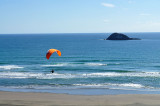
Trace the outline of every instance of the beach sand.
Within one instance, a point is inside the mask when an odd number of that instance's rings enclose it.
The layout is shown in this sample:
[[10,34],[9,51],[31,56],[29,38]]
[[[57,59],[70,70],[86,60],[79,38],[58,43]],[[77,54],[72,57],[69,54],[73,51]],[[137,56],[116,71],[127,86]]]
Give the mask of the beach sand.
[[1,91],[0,94],[0,106],[58,106],[76,106],[74,105],[79,106],[160,106],[160,95],[153,94],[138,94],[112,95],[97,95],[93,96],[79,95],[58,94],[48,93],[39,93],[13,92],[5,92]]

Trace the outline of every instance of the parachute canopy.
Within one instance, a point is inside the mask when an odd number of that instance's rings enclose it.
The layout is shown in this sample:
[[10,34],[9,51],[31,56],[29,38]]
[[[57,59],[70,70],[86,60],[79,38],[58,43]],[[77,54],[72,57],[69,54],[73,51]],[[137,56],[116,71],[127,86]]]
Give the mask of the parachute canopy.
[[55,52],[60,56],[61,56],[61,52],[59,50],[55,49],[49,49],[46,55],[46,58],[49,59],[51,55]]

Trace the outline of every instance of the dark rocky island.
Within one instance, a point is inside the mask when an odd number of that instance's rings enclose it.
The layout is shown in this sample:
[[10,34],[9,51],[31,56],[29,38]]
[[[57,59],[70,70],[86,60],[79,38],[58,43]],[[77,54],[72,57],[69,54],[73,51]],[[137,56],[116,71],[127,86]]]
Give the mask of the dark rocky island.
[[131,38],[126,35],[119,33],[114,33],[110,35],[106,40],[141,40],[138,38]]

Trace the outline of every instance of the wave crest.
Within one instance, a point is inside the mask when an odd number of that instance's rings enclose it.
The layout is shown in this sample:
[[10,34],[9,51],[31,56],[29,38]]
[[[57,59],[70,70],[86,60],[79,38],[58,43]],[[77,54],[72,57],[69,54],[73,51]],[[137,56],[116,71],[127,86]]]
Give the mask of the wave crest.
[[98,78],[105,77],[103,78],[108,77],[160,77],[160,73],[158,72],[141,72],[137,73],[139,72],[124,73],[112,72],[96,73],[49,73],[47,74],[43,73],[39,73],[23,72],[0,72],[0,78],[28,78],[43,79],[51,79],[60,78],[64,79],[73,78]]
[[4,66],[0,66],[1,69],[9,70],[14,69],[25,68],[20,66],[14,65],[2,65]]
[[102,87],[106,88],[107,86],[107,88],[112,86],[113,87],[125,87],[138,88],[142,88],[146,87],[140,84],[128,83],[119,84],[109,83],[103,83],[101,84],[74,84],[72,85],[77,86],[90,87],[95,87],[93,88],[97,87],[101,87],[102,89]]

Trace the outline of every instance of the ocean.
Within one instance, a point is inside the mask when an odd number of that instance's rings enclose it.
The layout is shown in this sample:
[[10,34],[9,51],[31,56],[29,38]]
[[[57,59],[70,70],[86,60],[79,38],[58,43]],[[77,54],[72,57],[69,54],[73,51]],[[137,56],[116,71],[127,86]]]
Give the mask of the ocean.
[[[60,93],[89,95],[117,94],[160,94],[160,33],[123,33],[130,37],[139,38],[142,40],[113,41],[105,40],[111,33],[82,33],[40,34],[0,34],[0,90],[3,91],[30,92],[37,92]],[[63,56],[59,56],[55,53],[51,56],[49,60],[46,59],[46,55],[47,51],[52,48],[60,50]],[[54,73],[50,73],[53,68],[55,71]]]

